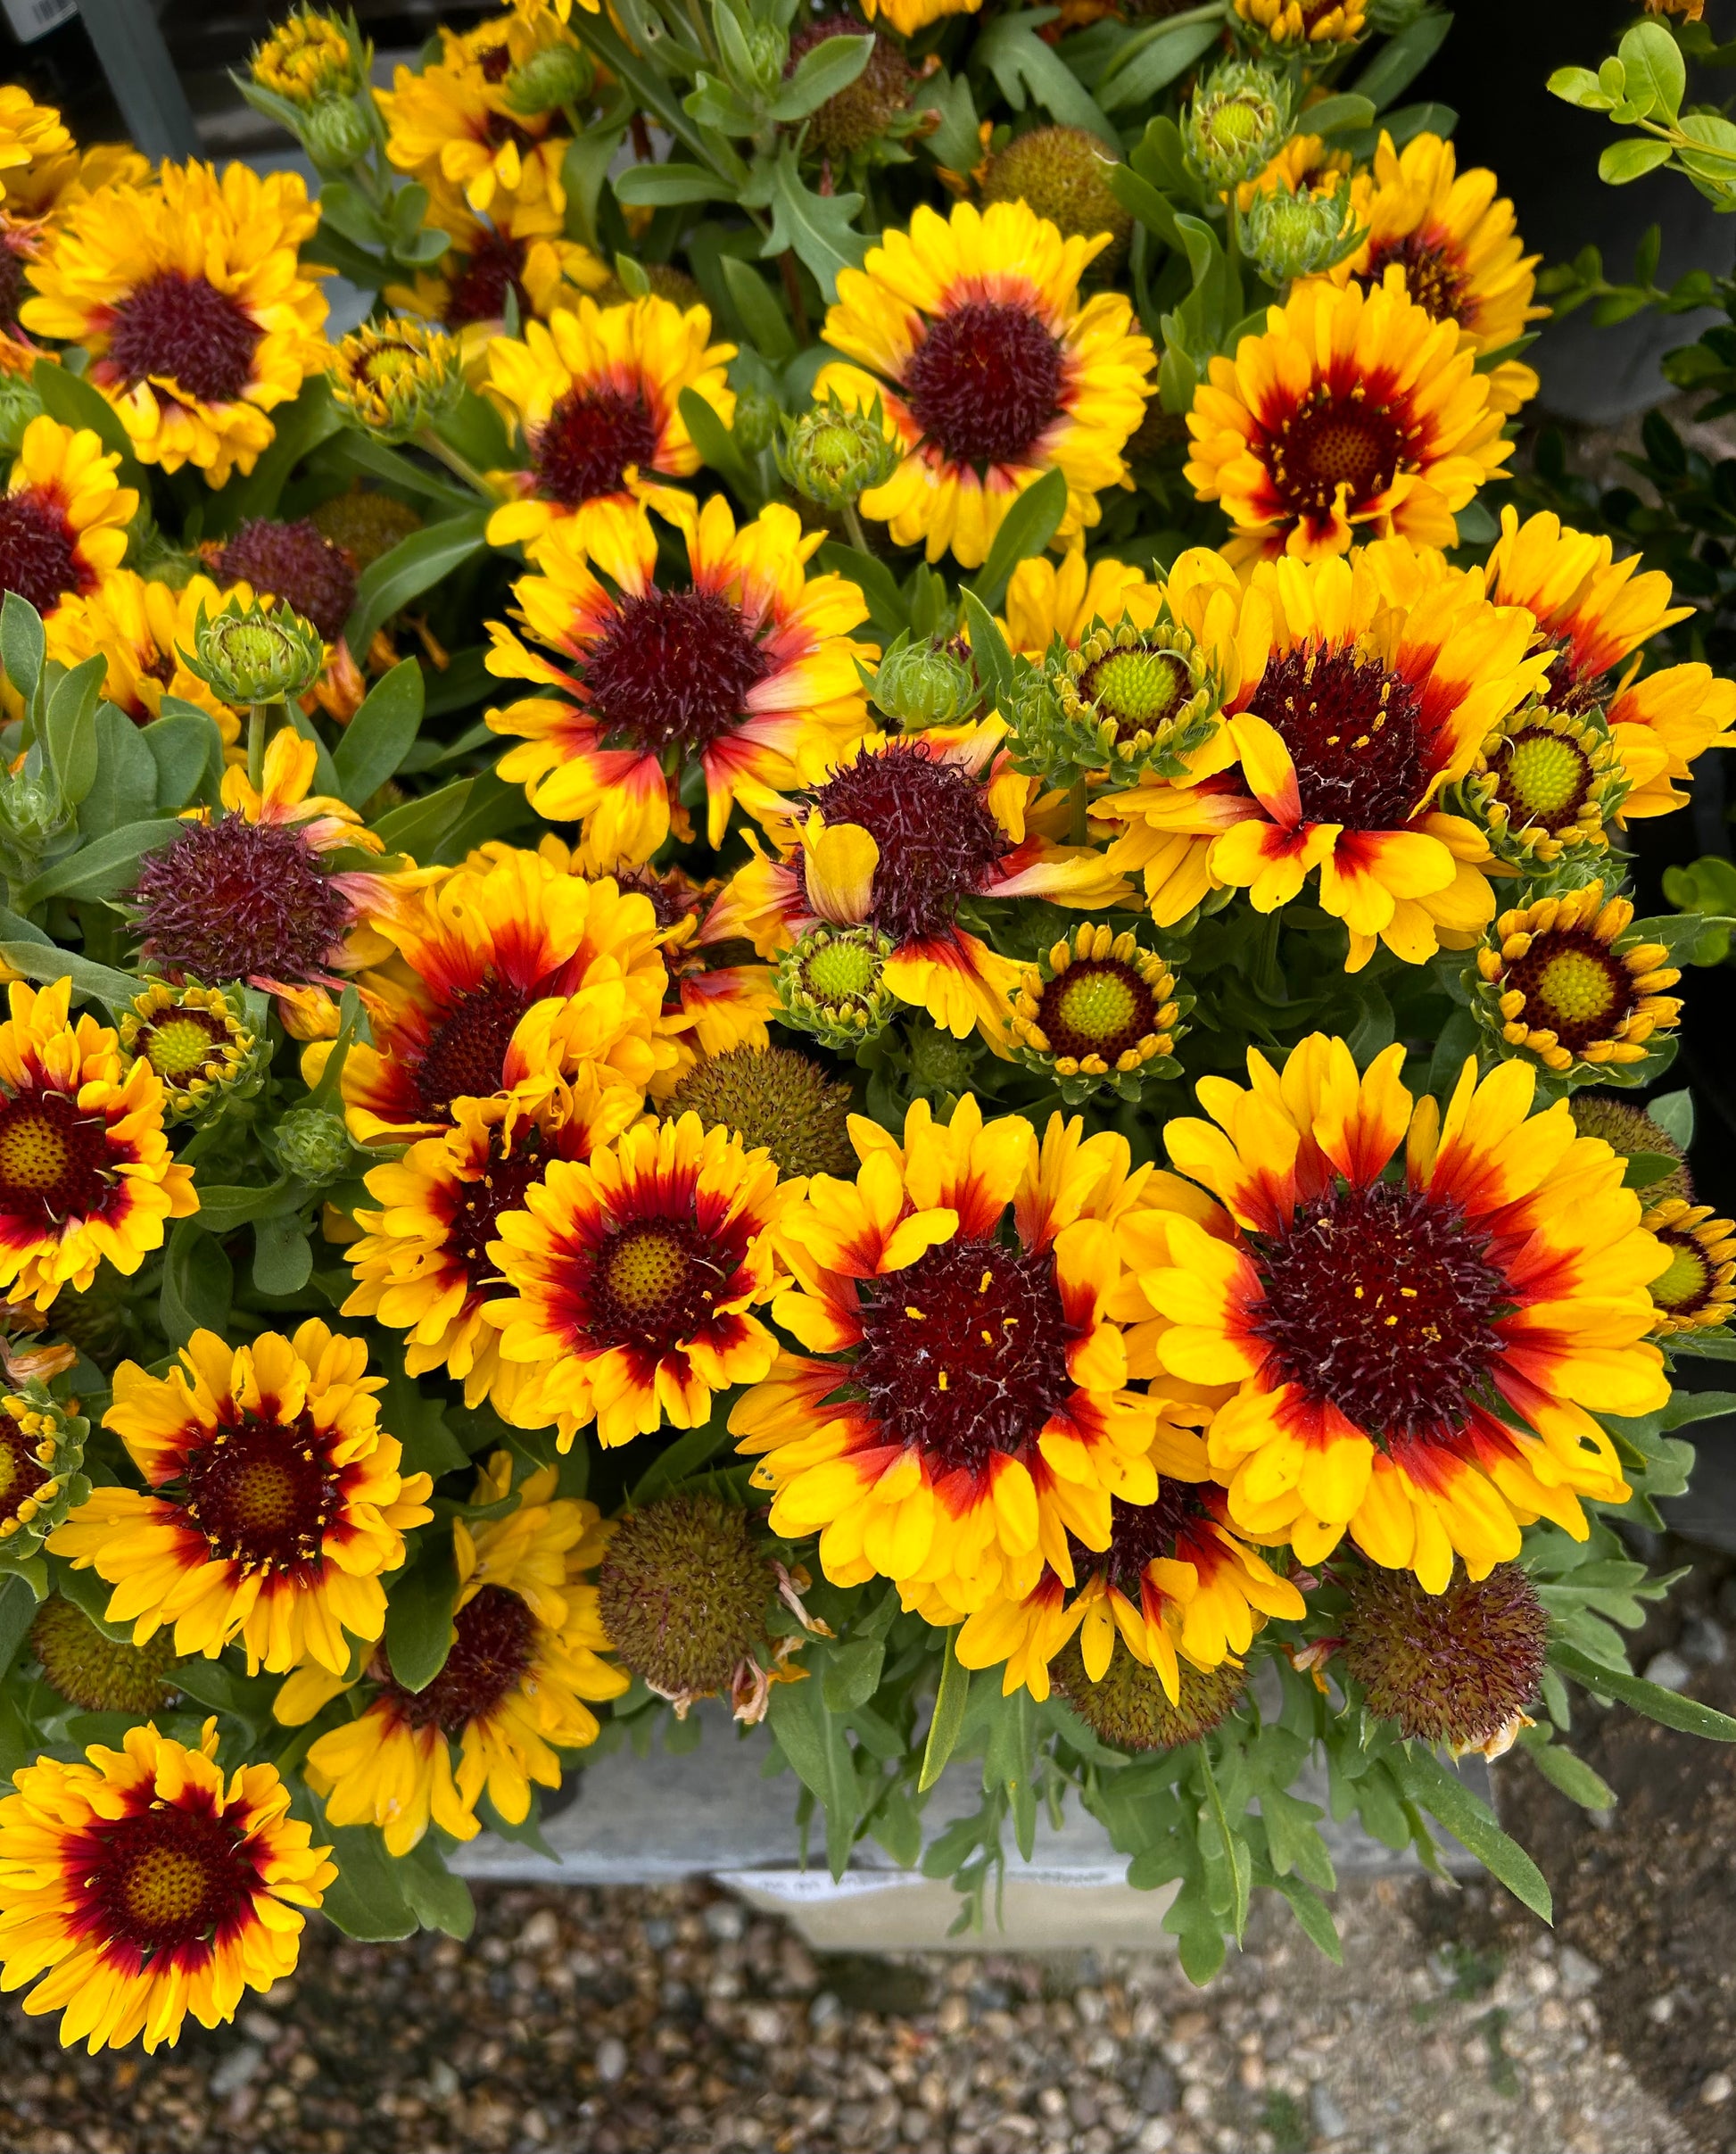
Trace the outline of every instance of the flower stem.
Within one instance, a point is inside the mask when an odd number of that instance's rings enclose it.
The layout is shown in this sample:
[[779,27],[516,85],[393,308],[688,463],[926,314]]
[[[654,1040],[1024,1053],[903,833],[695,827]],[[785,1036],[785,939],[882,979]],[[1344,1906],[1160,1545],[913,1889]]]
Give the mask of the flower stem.
[[493,498],[492,492],[483,476],[460,454],[441,440],[431,429],[424,429],[417,437],[417,443],[485,500]]
[[872,555],[854,503],[847,501],[842,506],[842,516],[850,543],[861,553]]
[[266,744],[273,711],[283,708],[279,703],[254,701],[249,707],[247,752],[247,769],[249,783],[256,793],[261,790]]

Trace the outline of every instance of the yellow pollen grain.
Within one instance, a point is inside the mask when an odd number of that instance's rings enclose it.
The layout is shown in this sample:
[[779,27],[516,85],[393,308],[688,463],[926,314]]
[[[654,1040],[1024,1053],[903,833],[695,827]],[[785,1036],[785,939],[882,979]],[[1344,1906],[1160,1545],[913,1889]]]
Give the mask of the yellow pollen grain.
[[924,1313],[914,1305],[907,1305],[905,1309],[905,1313],[908,1319],[918,1321],[926,1321]]
[[948,1372],[943,1369],[938,1374],[938,1388],[943,1393],[948,1389]]
[[985,1269],[981,1276],[979,1288],[980,1294],[986,1293],[992,1284],[993,1275],[991,1269]]

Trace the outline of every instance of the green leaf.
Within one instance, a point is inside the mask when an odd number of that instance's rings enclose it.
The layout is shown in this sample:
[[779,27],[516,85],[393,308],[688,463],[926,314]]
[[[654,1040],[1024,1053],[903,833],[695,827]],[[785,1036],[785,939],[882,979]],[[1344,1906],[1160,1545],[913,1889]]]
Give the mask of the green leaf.
[[624,205],[658,208],[734,200],[734,189],[727,180],[709,168],[685,162],[644,163],[630,166],[612,182],[616,199]]
[[806,51],[769,111],[772,119],[787,124],[805,118],[859,78],[873,54],[875,39],[872,35],[845,35],[831,36]]
[[103,1635],[115,1642],[132,1643],[135,1622],[110,1623],[106,1611],[116,1589],[100,1578],[93,1566],[76,1568],[63,1559],[50,1557],[51,1571],[54,1589],[78,1607]]
[[1376,108],[1366,95],[1341,94],[1325,97],[1307,107],[1307,128],[1309,132],[1326,137],[1336,132],[1363,128],[1371,126],[1376,117]]
[[1672,153],[1670,144],[1649,138],[1622,140],[1607,145],[1600,156],[1598,169],[1600,178],[1608,185],[1618,186],[1633,182],[1667,162]]
[[1659,1724],[1721,1742],[1736,1742],[1736,1719],[1621,1669],[1605,1667],[1575,1647],[1552,1641],[1550,1652],[1550,1663],[1599,1695],[1616,1698]]
[[263,1294],[285,1297],[299,1292],[312,1274],[312,1252],[304,1225],[296,1214],[262,1216],[254,1222],[253,1284]]
[[95,780],[80,807],[78,825],[87,844],[124,824],[150,816],[158,805],[158,767],[150,746],[129,716],[110,702],[100,702],[95,709],[96,766]]
[[1319,1950],[1335,1965],[1343,1965],[1343,1948],[1329,1908],[1313,1890],[1295,1877],[1280,1875],[1273,1880],[1273,1887],[1287,1901],[1301,1927]]
[[693,443],[704,461],[725,478],[735,491],[750,501],[758,499],[763,492],[730,430],[713,406],[690,385],[681,390],[678,406]]
[[453,1638],[452,1617],[459,1587],[451,1532],[437,1530],[427,1534],[413,1563],[392,1580],[384,1638],[393,1678],[411,1692],[423,1692],[444,1667]]
[[1178,255],[1185,252],[1185,243],[1173,207],[1158,188],[1127,164],[1110,165],[1104,175],[1107,186],[1128,212]]
[[323,373],[310,376],[293,402],[273,411],[274,438],[248,476],[235,478],[209,501],[206,534],[232,532],[246,520],[273,515],[289,475],[302,459],[339,430],[344,421],[331,398],[328,377]]
[[924,1794],[934,1786],[956,1746],[969,1702],[971,1674],[958,1661],[956,1654],[956,1628],[947,1630],[941,1676],[927,1738],[917,1791]]
[[628,1503],[639,1508],[705,1466],[730,1440],[726,1416],[719,1412],[708,1422],[683,1432],[664,1446],[632,1489]]
[[132,443],[114,405],[90,382],[62,365],[44,358],[32,369],[31,382],[47,414],[68,427],[96,433],[105,451],[120,456],[117,476],[121,485],[137,491],[143,502],[150,500],[149,482],[134,452]]
[[340,472],[353,469],[382,480],[395,489],[441,503],[454,511],[467,512],[477,505],[474,491],[458,485],[450,476],[354,429],[345,429],[329,444],[321,461]]
[[222,736],[214,720],[204,711],[186,707],[168,711],[136,733],[156,764],[155,808],[160,811],[175,812],[191,804],[210,773],[221,771],[223,765]]
[[1641,21],[1631,26],[1620,41],[1617,53],[1625,71],[1625,101],[1644,110],[1649,116],[1677,120],[1687,83],[1685,62],[1676,41],[1659,21]]
[[563,162],[562,178],[566,197],[566,235],[595,252],[599,244],[596,219],[597,208],[609,168],[624,138],[632,101],[625,92],[618,90],[604,111],[597,115],[583,134],[568,143]]
[[401,1441],[404,1472],[426,1471],[437,1480],[442,1474],[467,1467],[470,1455],[446,1421],[444,1398],[428,1396],[404,1369],[393,1369],[380,1400],[380,1426]]
[[1583,66],[1567,66],[1555,70],[1548,77],[1546,86],[1550,94],[1574,105],[1599,109],[1608,106],[1598,75]]
[[334,1827],[326,1824],[316,1836],[330,1844],[340,1874],[324,1893],[322,1911],[345,1935],[366,1942],[393,1942],[412,1935],[419,1925],[403,1890],[403,1867],[387,1853],[380,1833],[372,1827]]
[[1022,112],[1031,99],[1045,107],[1058,122],[1099,136],[1119,157],[1121,145],[1114,127],[1053,47],[1036,34],[1039,28],[1055,18],[1056,9],[1040,8],[1000,16],[978,33],[971,55],[972,68],[988,68],[1014,112]]
[[1450,12],[1430,10],[1386,43],[1352,86],[1352,92],[1371,103],[1377,112],[1393,102],[1422,71],[1443,45],[1455,20]]
[[14,1574],[0,1581],[0,1681],[4,1681],[34,1621],[37,1603],[37,1595],[27,1579]]
[[1143,38],[1128,39],[1096,87],[1096,104],[1105,114],[1144,104],[1178,78],[1222,36],[1222,23],[1215,21],[1155,25]]
[[461,1941],[472,1934],[475,1918],[475,1903],[467,1883],[451,1872],[431,1838],[426,1838],[407,1855],[398,1860],[397,1880],[407,1902],[424,1929],[437,1930]]
[[233,1273],[227,1257],[217,1240],[200,1228],[196,1216],[175,1222],[168,1236],[160,1301],[161,1328],[173,1346],[185,1346],[196,1330],[205,1329],[221,1333],[227,1324],[233,1293]]
[[922,108],[940,121],[935,131],[922,137],[922,146],[936,163],[955,171],[969,171],[981,155],[977,110],[969,81],[963,74],[951,75],[940,69],[922,81],[920,95]]
[[872,626],[889,637],[908,626],[908,610],[896,578],[886,563],[841,542],[827,539],[817,551],[818,565],[856,584],[870,606]]
[[1674,1155],[1653,1151],[1641,1151],[1627,1156],[1622,1186],[1637,1190],[1650,1187],[1679,1170],[1680,1163]]
[[960,592],[963,616],[970,637],[972,658],[986,699],[1004,714],[1010,709],[1015,680],[1013,655],[999,627],[976,594],[967,586]]
[[821,1684],[811,1680],[773,1686],[768,1714],[774,1736],[801,1781],[825,1810],[828,1860],[834,1876],[841,1876],[847,1865],[860,1811],[860,1788],[852,1752],[842,1723],[827,1710]]
[[396,612],[483,550],[491,508],[480,505],[409,535],[364,571],[359,581],[357,601],[344,629],[345,639],[359,659],[366,655],[376,634]]
[[16,592],[7,591],[0,606],[0,658],[7,677],[28,706],[33,701],[43,668],[45,650],[45,636],[40,616],[28,600]]
[[1410,1794],[1527,1907],[1547,1922],[1552,1920],[1552,1901],[1549,1885],[1528,1854],[1499,1827],[1488,1807],[1429,1752],[1415,1746],[1397,1767]]
[[848,193],[823,197],[811,191],[802,178],[793,148],[786,142],[774,158],[761,157],[740,197],[742,206],[771,211],[773,227],[761,246],[761,258],[769,260],[792,249],[814,278],[827,305],[836,302],[838,272],[847,268],[859,268],[865,257],[870,240],[856,228],[855,220],[864,200],[859,193]]
[[127,824],[73,853],[63,857],[39,874],[19,897],[25,910],[34,909],[51,896],[96,898],[115,895],[136,882],[137,864],[144,856],[169,843],[186,826],[177,819],[153,819]]
[[415,659],[405,659],[377,680],[345,729],[333,758],[340,797],[354,808],[360,808],[380,785],[395,774],[416,737],[423,715],[424,686],[421,667]]
[[97,775],[96,708],[107,669],[107,659],[99,652],[62,675],[48,697],[45,721],[48,751],[66,805],[76,808],[89,794]]
[[274,1210],[294,1210],[304,1198],[306,1191],[287,1175],[280,1175],[274,1182],[262,1185],[236,1184],[199,1185],[200,1208],[197,1217],[202,1227],[211,1233],[223,1235]]
[[73,1001],[95,999],[103,1003],[115,1015],[129,1007],[142,988],[139,981],[54,945],[45,935],[21,933],[32,924],[4,913],[0,918],[5,939],[0,941],[0,957],[26,977],[42,983],[70,978]]
[[1532,1742],[1524,1736],[1520,1738],[1527,1755],[1541,1774],[1579,1807],[1594,1810],[1608,1810],[1615,1806],[1617,1800],[1614,1791],[1581,1757],[1555,1742]]
[[466,777],[425,795],[407,801],[384,813],[371,826],[389,853],[405,853],[423,862],[459,821],[470,799],[475,781]]
[[1068,491],[1065,475],[1057,468],[1050,470],[1021,494],[1004,518],[983,566],[975,579],[974,592],[990,614],[1001,604],[1011,573],[1018,562],[1043,552],[1066,514]]
[[1685,1151],[1692,1144],[1695,1124],[1693,1095],[1689,1088],[1682,1089],[1653,1098],[1646,1103],[1645,1113],[1679,1146]]
[[795,355],[798,345],[784,310],[755,268],[733,254],[723,253],[717,264],[732,302],[752,344],[771,364],[781,367]]
[[880,1678],[886,1651],[884,1640],[860,1638],[847,1641],[832,1649],[827,1656],[823,1683],[825,1702],[833,1712],[845,1713],[872,1702]]

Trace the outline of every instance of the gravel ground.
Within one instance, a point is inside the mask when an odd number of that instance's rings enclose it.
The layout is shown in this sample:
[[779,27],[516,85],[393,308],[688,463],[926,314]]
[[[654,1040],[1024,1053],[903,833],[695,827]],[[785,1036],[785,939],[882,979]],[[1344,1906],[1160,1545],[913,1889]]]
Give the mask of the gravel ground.
[[998,1954],[816,1960],[786,1928],[703,1885],[657,1890],[481,1889],[475,1937],[362,1947],[316,1928],[295,1980],[216,2035],[193,2028],[179,2050],[155,2058],[60,2052],[51,2029],[6,2006],[6,2072],[0,2078],[0,2149],[6,2154],[699,2154],[734,2148],[782,2154],[903,2149],[920,2154],[1300,2154],[1315,2148],[1360,2154],[1677,2154],[1691,2142],[1607,2044],[1596,1967],[1542,1933],[1493,1922],[1475,1896],[1380,1882],[1341,1895],[1347,1967],[1335,1970],[1276,1919],[1257,1921],[1247,1949],[1204,1993],[1155,1956],[1041,1961]]

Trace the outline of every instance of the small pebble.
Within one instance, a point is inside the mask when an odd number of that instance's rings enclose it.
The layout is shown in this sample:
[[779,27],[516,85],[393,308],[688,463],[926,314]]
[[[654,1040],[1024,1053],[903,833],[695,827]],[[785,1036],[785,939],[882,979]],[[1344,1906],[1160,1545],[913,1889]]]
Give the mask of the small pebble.
[[1707,2106],[1718,2106],[1729,2100],[1732,2092],[1732,2080],[1730,2074],[1721,2070],[1709,2074],[1699,2087],[1699,2101]]
[[264,2053],[256,2044],[244,2042],[222,2057],[211,2073],[208,2084],[211,2094],[217,2100],[223,2100],[248,2086],[259,2073],[265,2061]]
[[598,2044],[595,2055],[595,2065],[598,2076],[605,2084],[613,2084],[624,2077],[628,2064],[626,2046],[615,2035],[607,2035]]
[[1645,1679],[1666,1690],[1678,1691],[1683,1689],[1691,1678],[1691,1670],[1687,1661],[1674,1652],[1666,1650],[1653,1656],[1648,1662],[1643,1672]]

